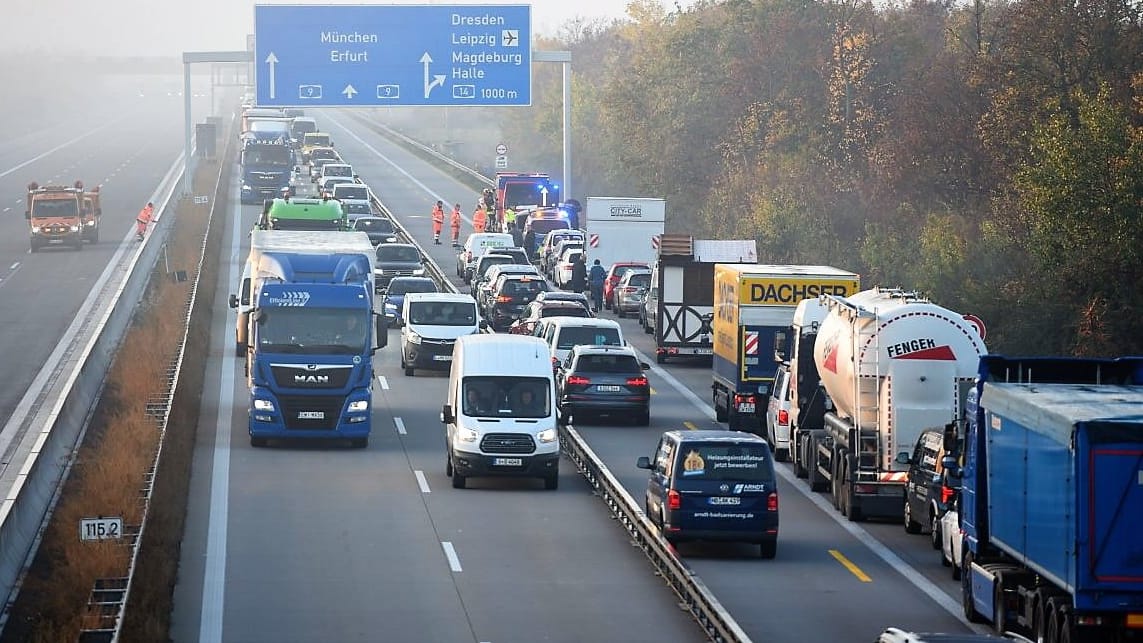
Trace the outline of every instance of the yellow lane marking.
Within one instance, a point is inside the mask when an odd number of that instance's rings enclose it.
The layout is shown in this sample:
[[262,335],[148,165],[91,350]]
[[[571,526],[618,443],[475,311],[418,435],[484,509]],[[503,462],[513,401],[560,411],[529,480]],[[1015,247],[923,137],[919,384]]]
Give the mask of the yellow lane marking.
[[651,395],[656,395],[657,393],[656,389],[652,388],[650,388],[649,391]]
[[830,555],[840,563],[862,582],[872,582],[872,579],[868,576],[858,567],[837,550],[833,550],[829,550]]
[[691,430],[697,430],[697,428],[695,424],[689,421],[684,421],[683,424],[686,429]]

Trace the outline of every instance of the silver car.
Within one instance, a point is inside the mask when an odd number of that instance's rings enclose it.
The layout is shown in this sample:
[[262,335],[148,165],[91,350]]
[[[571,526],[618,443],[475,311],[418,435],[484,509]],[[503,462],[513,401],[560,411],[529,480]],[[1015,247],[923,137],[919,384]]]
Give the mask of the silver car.
[[629,314],[638,315],[639,309],[643,302],[643,297],[650,284],[651,271],[629,270],[623,276],[615,288],[615,311],[618,317],[623,318]]

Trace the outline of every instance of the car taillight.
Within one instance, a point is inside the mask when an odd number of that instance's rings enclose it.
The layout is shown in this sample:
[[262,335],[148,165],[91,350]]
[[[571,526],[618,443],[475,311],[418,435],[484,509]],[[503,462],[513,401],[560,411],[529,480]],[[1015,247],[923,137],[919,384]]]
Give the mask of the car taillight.
[[774,512],[778,511],[778,494],[775,492],[771,492],[767,498],[767,512]]
[[736,394],[734,398],[735,404],[752,403],[754,402],[754,395],[750,394],[746,395]]
[[585,377],[581,376],[573,375],[566,378],[566,383],[570,385],[586,385],[590,384],[590,378]]
[[941,490],[941,500],[942,504],[948,504],[953,498],[955,493],[955,489],[942,485]]
[[783,425],[788,425],[789,421],[789,412],[786,410],[779,410],[777,416],[778,420],[778,424]]
[[507,295],[501,295],[496,298],[498,303],[508,303],[512,301],[512,297]]
[[667,501],[668,499],[668,509],[677,510],[681,508],[681,498],[679,493],[676,490],[672,489],[668,491]]
[[647,386],[648,382],[647,378],[644,376],[639,376],[635,377],[627,378],[626,383],[629,386],[633,386],[640,387]]

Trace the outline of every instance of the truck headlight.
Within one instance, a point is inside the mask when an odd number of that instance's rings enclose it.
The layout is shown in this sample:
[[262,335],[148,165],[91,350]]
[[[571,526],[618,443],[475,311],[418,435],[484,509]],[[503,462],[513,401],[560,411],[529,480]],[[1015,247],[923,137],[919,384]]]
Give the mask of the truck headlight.
[[369,405],[368,400],[358,400],[349,403],[348,410],[350,412],[363,412],[368,411]]
[[537,439],[542,443],[550,443],[555,441],[559,438],[556,431],[553,427],[539,432],[537,435]]
[[258,399],[254,399],[254,409],[258,411],[273,412],[275,411],[275,407],[272,401],[268,400]]
[[412,270],[412,274],[415,276],[422,276],[425,274],[425,270],[422,266],[422,268]]
[[421,336],[414,332],[409,332],[407,338],[409,343],[416,344],[420,344],[422,340]]

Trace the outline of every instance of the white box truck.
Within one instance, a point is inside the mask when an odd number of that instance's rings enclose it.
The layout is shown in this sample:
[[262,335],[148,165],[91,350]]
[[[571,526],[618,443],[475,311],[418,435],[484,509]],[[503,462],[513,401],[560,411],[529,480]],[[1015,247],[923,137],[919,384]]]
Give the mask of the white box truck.
[[651,265],[658,255],[657,243],[665,228],[665,200],[659,198],[609,197],[587,197],[584,212],[587,260],[590,266],[597,258],[606,270],[615,262],[639,262]]

